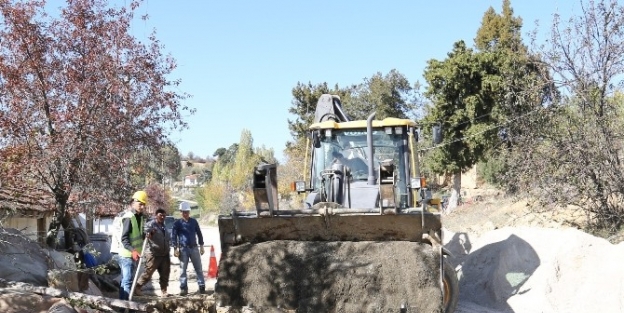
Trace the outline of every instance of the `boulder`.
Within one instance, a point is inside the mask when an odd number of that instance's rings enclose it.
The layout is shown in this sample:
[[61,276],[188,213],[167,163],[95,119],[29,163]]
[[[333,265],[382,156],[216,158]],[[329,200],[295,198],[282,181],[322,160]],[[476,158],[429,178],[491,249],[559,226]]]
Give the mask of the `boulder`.
[[29,283],[38,286],[48,286],[47,279],[48,260],[46,255],[38,243],[25,236],[18,230],[9,228],[0,228],[0,278],[10,281]]

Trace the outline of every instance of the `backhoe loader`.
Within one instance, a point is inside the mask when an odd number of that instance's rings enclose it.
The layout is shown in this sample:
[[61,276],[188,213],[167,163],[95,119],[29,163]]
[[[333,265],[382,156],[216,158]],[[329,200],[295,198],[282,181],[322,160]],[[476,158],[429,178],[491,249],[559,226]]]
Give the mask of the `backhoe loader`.
[[[309,142],[302,181],[293,182],[293,190],[305,196],[301,208],[280,209],[277,191],[277,165],[262,164],[254,168],[252,184],[256,207],[253,211],[233,210],[230,214],[219,216],[218,223],[223,252],[215,292],[220,305],[272,306],[291,309],[297,312],[387,312],[396,308],[396,312],[425,312],[425,302],[438,301],[436,312],[453,313],[458,302],[458,279],[447,258],[448,253],[442,245],[440,200],[432,197],[420,172],[417,145],[418,135],[416,123],[408,119],[390,118],[376,121],[374,112],[365,120],[350,120],[343,110],[339,97],[325,93],[318,101],[313,124],[309,126]],[[399,282],[380,277],[389,263],[396,267],[408,266],[425,268],[405,268]],[[439,291],[439,297],[418,297],[419,289],[430,285]],[[432,273],[433,281],[409,281],[411,272]],[[382,264],[374,264],[356,254],[371,250],[386,254],[373,256]],[[341,249],[348,257],[315,263],[329,253]],[[363,296],[382,300],[376,302],[349,298],[359,294],[348,288],[366,289]],[[415,247],[415,253],[384,249],[391,246],[402,249]],[[410,261],[422,257],[417,266]],[[365,282],[360,284],[348,281],[358,279]],[[384,299],[402,292],[401,297]],[[263,244],[262,252],[252,253]],[[354,245],[366,245],[364,251]]]

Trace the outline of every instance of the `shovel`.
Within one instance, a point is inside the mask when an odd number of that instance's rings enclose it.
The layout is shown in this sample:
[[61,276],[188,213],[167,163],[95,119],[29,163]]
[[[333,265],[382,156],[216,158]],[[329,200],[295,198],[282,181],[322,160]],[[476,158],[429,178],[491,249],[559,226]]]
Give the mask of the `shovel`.
[[132,296],[133,298],[135,288],[137,283],[143,256],[144,255],[148,238],[146,237],[143,243],[142,250],[141,254],[138,261],[137,269],[136,269],[131,289],[129,296],[129,301],[132,301]]

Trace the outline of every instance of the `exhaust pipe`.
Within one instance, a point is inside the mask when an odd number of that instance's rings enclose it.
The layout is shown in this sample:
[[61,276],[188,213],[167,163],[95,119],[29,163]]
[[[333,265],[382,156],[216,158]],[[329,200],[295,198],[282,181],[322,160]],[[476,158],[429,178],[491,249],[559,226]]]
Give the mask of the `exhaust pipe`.
[[374,111],[367,119],[367,142],[368,154],[367,158],[368,168],[368,176],[367,185],[376,185],[376,179],[374,169],[374,162],[373,155],[374,151],[373,147],[372,128],[372,123],[373,119],[376,114]]

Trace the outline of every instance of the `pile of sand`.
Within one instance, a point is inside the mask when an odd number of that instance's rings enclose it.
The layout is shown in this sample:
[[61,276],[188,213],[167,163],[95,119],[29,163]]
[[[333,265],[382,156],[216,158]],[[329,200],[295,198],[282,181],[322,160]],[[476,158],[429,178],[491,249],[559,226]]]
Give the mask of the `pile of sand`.
[[293,309],[299,312],[398,312],[403,304],[411,312],[441,312],[441,293],[439,282],[439,259],[430,246],[411,242],[321,242],[273,241],[253,245],[247,244],[234,247],[222,255],[219,267],[219,280],[215,289],[216,301],[222,305]]
[[490,231],[477,238],[471,238],[466,234],[446,234],[449,241],[447,245],[455,255],[454,261],[457,266],[460,282],[460,301],[458,313],[493,312],[624,312],[624,273],[621,269],[624,258],[624,244],[614,245],[605,240],[572,228],[560,229],[525,227],[514,227]]

